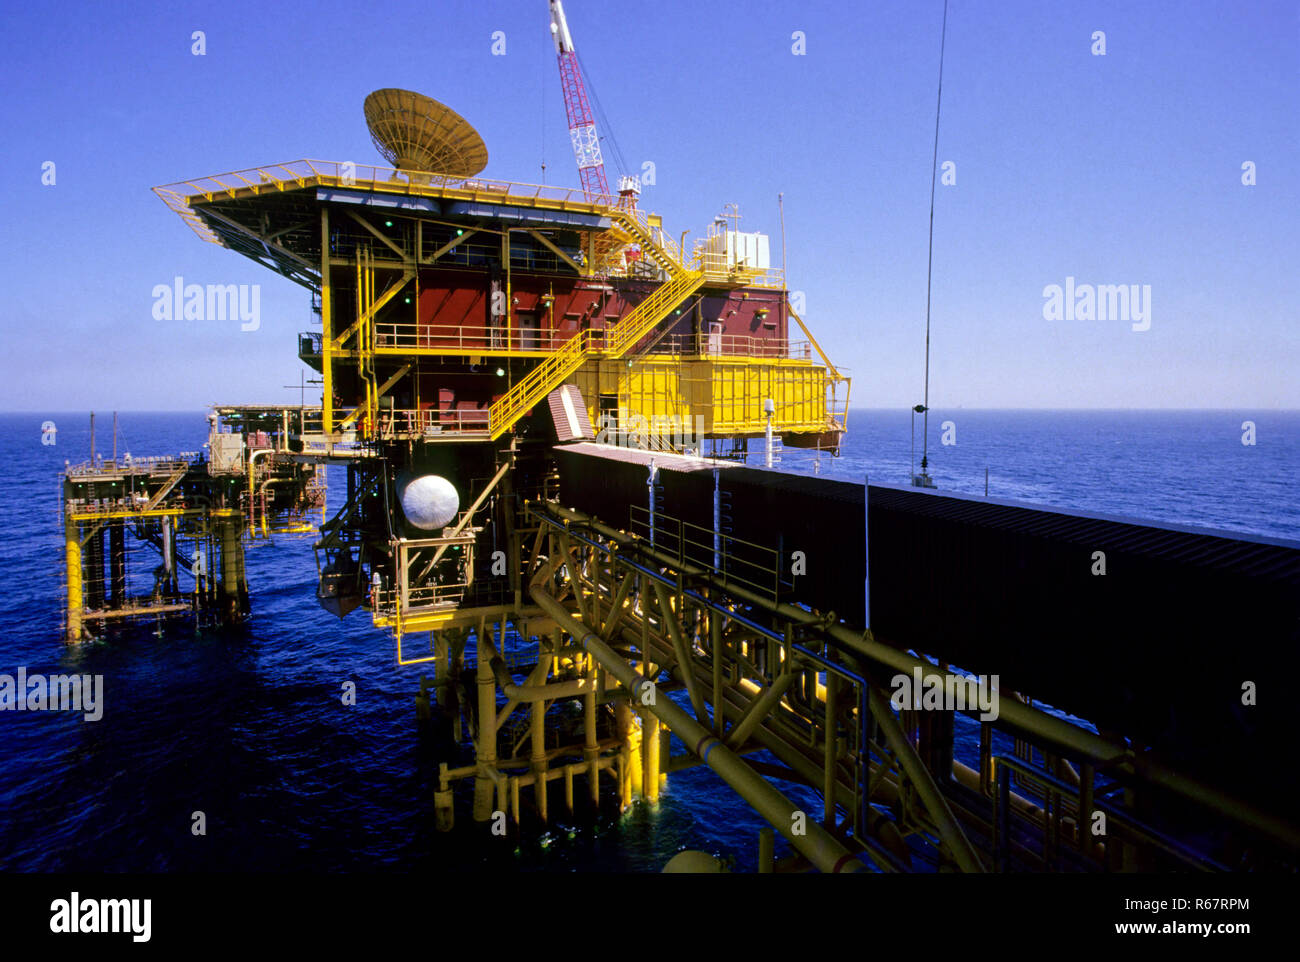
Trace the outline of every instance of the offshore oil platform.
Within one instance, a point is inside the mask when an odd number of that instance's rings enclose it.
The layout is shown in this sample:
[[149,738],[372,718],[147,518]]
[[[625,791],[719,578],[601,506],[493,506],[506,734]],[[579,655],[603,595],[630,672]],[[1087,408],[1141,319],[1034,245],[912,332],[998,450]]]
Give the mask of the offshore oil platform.
[[249,609],[243,542],[278,534],[311,532],[325,512],[325,477],[315,464],[294,459],[291,437],[301,436],[302,424],[319,418],[319,407],[215,407],[209,415],[209,437],[204,450],[171,456],[138,458],[118,453],[115,415],[110,458],[95,450],[95,421],[91,413],[90,459],[66,466],[62,487],[67,601],[65,631],[68,641],[88,640],[122,623],[191,620],[196,626],[240,621]]
[[[342,618],[359,607],[395,638],[398,665],[430,664],[416,707],[474,748],[472,765],[442,765],[435,796],[440,828],[451,829],[462,782],[476,823],[545,824],[556,809],[657,799],[670,772],[706,764],[772,825],[758,838],[762,871],[1079,871],[1295,869],[1300,862],[1288,705],[1268,684],[1277,651],[1300,640],[1300,549],[1292,544],[1096,517],[940,492],[785,474],[744,465],[750,439],[837,453],[846,425],[849,383],[791,307],[766,237],[721,217],[691,250],[641,207],[634,178],[608,188],[599,139],[562,7],[551,0],[551,25],[582,189],[520,184],[483,177],[488,150],[469,123],[445,105],[407,90],[379,89],[366,98],[363,115],[387,167],[299,159],[155,188],[201,238],[247,256],[308,289],[320,328],[299,335],[299,356],[322,380],[320,406],[215,409],[207,457],[69,467],[66,479],[69,638],[114,617],[199,611],[235,619],[247,605],[241,543],[278,527],[306,525],[322,505],[324,465],[347,469],[343,506],[319,525],[317,601]],[[161,587],[149,599],[127,599],[118,572],[127,533],[163,556]],[[773,780],[802,784],[822,796],[821,811],[803,811]],[[207,556],[207,581],[180,578]],[[776,831],[795,854],[775,859]],[[102,531],[111,540],[106,580]]]

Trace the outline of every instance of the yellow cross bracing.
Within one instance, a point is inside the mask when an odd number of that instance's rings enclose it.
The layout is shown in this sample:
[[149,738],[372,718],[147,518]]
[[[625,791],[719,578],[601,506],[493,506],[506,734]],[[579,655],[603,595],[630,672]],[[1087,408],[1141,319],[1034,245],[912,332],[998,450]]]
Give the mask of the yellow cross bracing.
[[[857,855],[873,849],[837,836],[837,805],[847,809],[860,794],[842,783],[853,780],[844,735],[818,741],[817,730],[768,734],[816,684],[815,670],[796,668],[788,647],[771,683],[754,687],[744,666],[759,657],[758,641],[738,630],[741,623],[691,608],[673,575],[650,579],[620,565],[617,551],[599,551],[582,522],[556,519],[547,505],[533,505],[528,512],[541,522],[521,575],[528,583],[527,604],[483,611],[433,635],[429,648],[440,705],[459,683],[463,654],[476,651],[477,729],[471,732],[477,754],[473,766],[442,767],[436,801],[439,828],[452,828],[452,783],[465,777],[474,779],[474,819],[486,822],[499,809],[520,820],[522,791],[530,791],[533,807],[544,822],[549,816],[549,784],[563,783],[565,807],[575,806],[575,779],[585,779],[588,798],[598,803],[602,784],[614,785],[622,808],[637,794],[656,800],[669,771],[706,763],[789,839],[802,858],[825,872],[861,870]],[[816,786],[832,785],[829,818],[818,824],[817,813],[802,812],[743,760],[744,755],[763,747],[763,740],[788,740],[791,750],[806,755],[802,769],[817,771]],[[582,734],[568,744],[546,723],[547,710],[559,700],[575,698],[583,702]],[[876,848],[891,854],[873,856],[889,871],[909,855],[900,834],[872,816],[859,837],[877,837]],[[535,662],[508,665],[505,643],[508,625],[538,644]],[[662,679],[664,693],[646,698],[645,680],[662,674],[688,690],[693,714],[678,708],[666,694],[673,685]],[[835,711],[833,679],[820,689],[833,730],[851,728],[852,711]],[[724,642],[731,655],[727,678],[729,704],[722,709],[723,676],[709,658]],[[873,786],[881,799],[899,794],[899,779],[882,771]],[[672,759],[667,750],[669,731],[685,741],[693,755]],[[601,735],[599,707],[612,708],[612,737]],[[826,760],[827,777],[808,759]],[[423,711],[430,709],[422,680]],[[738,668],[744,673],[733,682],[729,673]]]
[[[1133,799],[1108,807],[1109,831],[1099,839],[1089,829],[1098,772],[1124,775],[1130,792],[1173,791],[1188,804],[1231,815],[1233,822],[1295,845],[1287,826],[1207,787],[1174,777],[1124,742],[1054,716],[1005,691],[997,718],[981,721],[979,769],[953,758],[954,712],[892,708],[887,678],[918,673],[941,687],[955,679],[946,667],[821,615],[720,580],[717,574],[682,557],[666,542],[657,545],[550,502],[531,502],[523,514],[539,524],[521,569],[525,603],[481,609],[431,634],[428,657],[402,659],[434,663],[434,680],[422,679],[417,706],[428,717],[431,686],[444,708],[464,681],[477,693],[479,728],[471,731],[475,764],[441,770],[436,802],[439,829],[453,827],[453,782],[474,779],[474,820],[488,821],[498,809],[520,820],[526,790],[541,821],[549,819],[547,785],[563,782],[565,807],[574,807],[576,779],[594,802],[609,785],[625,808],[636,794],[653,803],[671,771],[707,764],[789,840],[799,854],[791,866],[844,872],[863,860],[886,873],[930,866],[972,873],[1001,868],[1009,850],[1019,866],[1043,870],[1108,871],[1172,850],[1142,825]],[[1032,745],[1036,762],[1022,764],[1011,787],[991,747],[995,730]],[[760,776],[770,774],[806,785],[822,794],[821,811],[801,812]],[[546,723],[550,706],[575,697],[583,703],[582,732],[573,736]],[[760,749],[772,753],[781,765],[748,765],[742,757]],[[673,758],[667,751],[669,731],[686,745],[687,754]],[[612,726],[600,727],[601,705],[612,710]],[[686,693],[685,708],[667,696],[678,687]],[[790,832],[792,817],[805,825],[805,835]],[[512,651],[505,644],[511,631],[521,640]]]
[[474,515],[491,494],[498,484],[513,465],[511,459],[506,459],[500,466],[494,475],[465,512],[457,523],[446,536],[446,542],[438,547],[433,556],[421,573],[420,579],[426,577],[442,558],[450,545],[452,539],[457,538],[464,529],[471,521]]
[[104,522],[115,519],[171,516],[179,517],[202,512],[187,512],[176,509],[155,510],[190,470],[190,465],[183,463],[176,465],[159,490],[140,507],[107,510],[97,509],[70,510],[69,516],[73,521],[88,520],[97,520],[102,522],[88,529],[80,541],[83,545],[102,528]]
[[821,358],[832,381],[847,380],[838,370],[821,347],[801,318],[789,304],[787,298],[787,309],[789,316],[795,320],[800,329]]
[[559,259],[570,267],[577,273],[582,274],[583,272],[581,265],[571,259],[568,254],[556,245],[548,238],[540,232],[535,230],[528,230],[527,233],[549,250]]
[[559,350],[551,354],[511,388],[489,411],[488,430],[493,441],[499,438],[548,394],[572,375],[596,352],[611,358],[620,358],[656,326],[662,322],[676,306],[699,289],[705,282],[704,272],[685,269],[679,257],[661,247],[649,230],[643,229],[632,211],[617,207],[610,211],[616,222],[625,226],[628,236],[641,243],[643,253],[656,259],[671,278],[658,287],[614,327],[601,333],[598,343],[595,332],[584,330],[572,338]]
[[189,470],[189,465],[183,465],[176,468],[163,485],[146,503],[143,510],[149,511],[157,507],[186,475]]
[[[86,624],[138,618],[160,618],[182,613],[225,620],[239,617],[247,592],[241,536],[245,517],[239,509],[169,505],[162,503],[175,485],[170,485],[158,497],[131,507],[118,503],[96,506],[78,502],[65,486],[66,640],[75,643],[87,637]],[[151,543],[162,555],[162,564],[155,567],[153,593],[130,595],[128,569],[138,563],[139,551]],[[212,565],[196,578],[193,591],[181,591],[177,574],[185,568],[177,564],[181,540],[190,539],[193,549],[212,559]],[[145,532],[139,523],[149,519],[166,519],[176,554],[167,557],[165,534]],[[66,485],[87,481],[86,473],[69,476]],[[109,535],[107,548],[102,537],[106,527]]]
[[[346,213],[388,257],[377,258],[371,248],[361,244],[352,263],[357,273],[357,319],[342,333],[334,334],[329,268],[350,262],[329,255],[328,210],[321,203],[320,262],[322,309],[323,433],[328,436],[363,421],[371,431],[377,427],[379,399],[401,380],[377,384],[375,357],[439,356],[544,358],[491,407],[485,423],[459,425],[441,437],[499,439],[556,386],[595,366],[599,358],[621,358],[659,324],[676,305],[706,284],[784,287],[784,280],[771,273],[715,263],[698,251],[688,259],[683,249],[663,231],[660,221],[637,209],[591,202],[580,190],[488,180],[407,173],[393,168],[302,160],[202,178],[154,190],[207,240],[220,240],[203,225],[193,206],[322,188],[460,201],[596,215],[602,219],[600,229],[574,228],[587,236],[587,259],[578,265],[538,230],[523,229],[570,267],[587,276],[623,269],[611,258],[630,244],[640,248],[642,263],[651,264],[669,280],[612,330],[577,334],[556,351],[474,344],[432,347],[400,346],[392,338],[376,336],[375,316],[414,280],[416,262],[430,262],[482,230],[505,237],[507,233],[472,225],[428,258],[402,248],[356,211]],[[844,431],[844,411],[827,415],[813,409],[840,403],[834,388],[847,380],[832,363],[793,309],[791,314],[825,365],[832,399],[824,404],[804,398],[813,388],[802,389],[793,405],[778,404],[779,429],[786,432]],[[703,414],[718,433],[755,434],[764,430],[760,395],[756,408],[748,390],[733,402],[715,393],[716,404]],[[337,419],[332,402],[335,360],[355,361],[365,392],[360,404]],[[774,359],[736,358],[736,362],[774,371],[769,377],[787,384],[796,377]],[[374,294],[374,270],[378,266],[403,272],[376,298]],[[732,362],[719,367],[715,388],[725,392],[739,377]],[[625,411],[627,416],[654,417],[661,412]],[[693,418],[702,412],[677,410],[670,416]],[[609,257],[598,254],[593,245],[598,240]],[[682,356],[658,355],[680,363]],[[589,405],[597,399],[584,390]]]

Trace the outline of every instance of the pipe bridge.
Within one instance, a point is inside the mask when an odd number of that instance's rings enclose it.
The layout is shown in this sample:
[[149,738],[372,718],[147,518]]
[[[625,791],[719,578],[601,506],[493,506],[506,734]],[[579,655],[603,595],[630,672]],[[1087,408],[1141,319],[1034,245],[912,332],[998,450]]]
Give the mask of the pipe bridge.
[[[755,553],[727,537],[690,539],[679,521],[661,513],[641,531],[620,530],[551,501],[529,501],[521,507],[521,533],[532,542],[521,569],[526,603],[513,612],[500,611],[471,631],[437,639],[439,705],[455,689],[461,651],[475,650],[476,716],[471,722],[476,763],[455,769],[443,764],[438,795],[441,826],[451,826],[453,782],[474,779],[474,819],[483,822],[505,811],[515,820],[549,817],[551,783],[563,783],[565,808],[573,809],[575,779],[584,781],[593,806],[607,782],[624,808],[638,795],[653,803],[670,773],[703,764],[711,768],[773,827],[759,838],[760,870],[1007,871],[1223,870],[1223,858],[1150,817],[1154,796],[1171,796],[1178,806],[1229,813],[1238,831],[1294,853],[1299,847],[1293,827],[1140,756],[1127,742],[1072,723],[1011,690],[993,690],[999,709],[991,719],[975,698],[949,711],[922,704],[921,690],[953,693],[973,682],[948,666],[880,642],[871,633],[783,600],[779,571],[770,580],[755,573]],[[772,778],[805,786],[821,805],[814,811],[775,787]],[[795,853],[777,865],[771,831],[782,833]],[[918,691],[912,704],[897,697],[897,678],[915,679]],[[534,655],[509,665],[504,653],[511,637]],[[581,723],[564,725],[565,706],[581,703]],[[955,747],[962,740],[979,746],[965,761]],[[671,756],[669,732],[689,749]]]

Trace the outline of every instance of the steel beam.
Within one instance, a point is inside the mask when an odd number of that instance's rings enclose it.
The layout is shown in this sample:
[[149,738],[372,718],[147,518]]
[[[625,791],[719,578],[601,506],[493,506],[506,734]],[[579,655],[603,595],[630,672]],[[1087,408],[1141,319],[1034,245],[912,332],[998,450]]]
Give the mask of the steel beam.
[[[739,756],[668,698],[658,698],[647,710],[655,715],[685,742],[711,768],[778,831],[820,871],[831,873],[863,871],[865,866],[828,832],[758,774]],[[588,626],[573,619],[565,608],[540,585],[531,590],[532,599],[635,698],[647,680],[613,650]],[[794,830],[802,824],[803,833]]]

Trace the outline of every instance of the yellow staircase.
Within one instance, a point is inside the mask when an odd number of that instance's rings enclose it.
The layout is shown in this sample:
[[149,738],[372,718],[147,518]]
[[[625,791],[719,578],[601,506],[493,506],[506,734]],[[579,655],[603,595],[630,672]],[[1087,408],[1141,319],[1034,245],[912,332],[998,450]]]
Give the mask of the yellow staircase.
[[605,332],[603,353],[615,358],[621,357],[667,316],[670,311],[701,287],[704,282],[704,272],[683,270],[676,277],[659,287],[636,307],[619,323]]
[[591,331],[583,330],[566,342],[562,348],[549,356],[531,371],[490,408],[488,423],[491,440],[496,440],[508,430],[530,409],[582,365],[589,354]]
[[[495,440],[511,428],[523,415],[572,374],[592,355],[592,331],[584,330],[569,340],[561,349],[550,355],[522,379],[505,395],[492,406],[489,412],[490,437]],[[604,341],[601,353],[617,358],[627,352],[675,307],[702,286],[704,279],[703,271],[689,271],[679,266],[673,279],[662,285],[638,305],[618,324],[604,332]]]
[[182,464],[175,468],[164,484],[159,490],[144,506],[142,512],[148,512],[154,510],[187,474],[189,470],[189,464]]
[[[676,245],[670,238],[664,238],[663,244],[656,242],[649,228],[641,222],[637,212],[618,208],[609,210],[612,224],[612,236],[620,243],[631,243],[639,246],[644,256],[655,262],[672,276],[680,274],[685,268],[676,249]],[[664,245],[673,249],[667,251]]]

